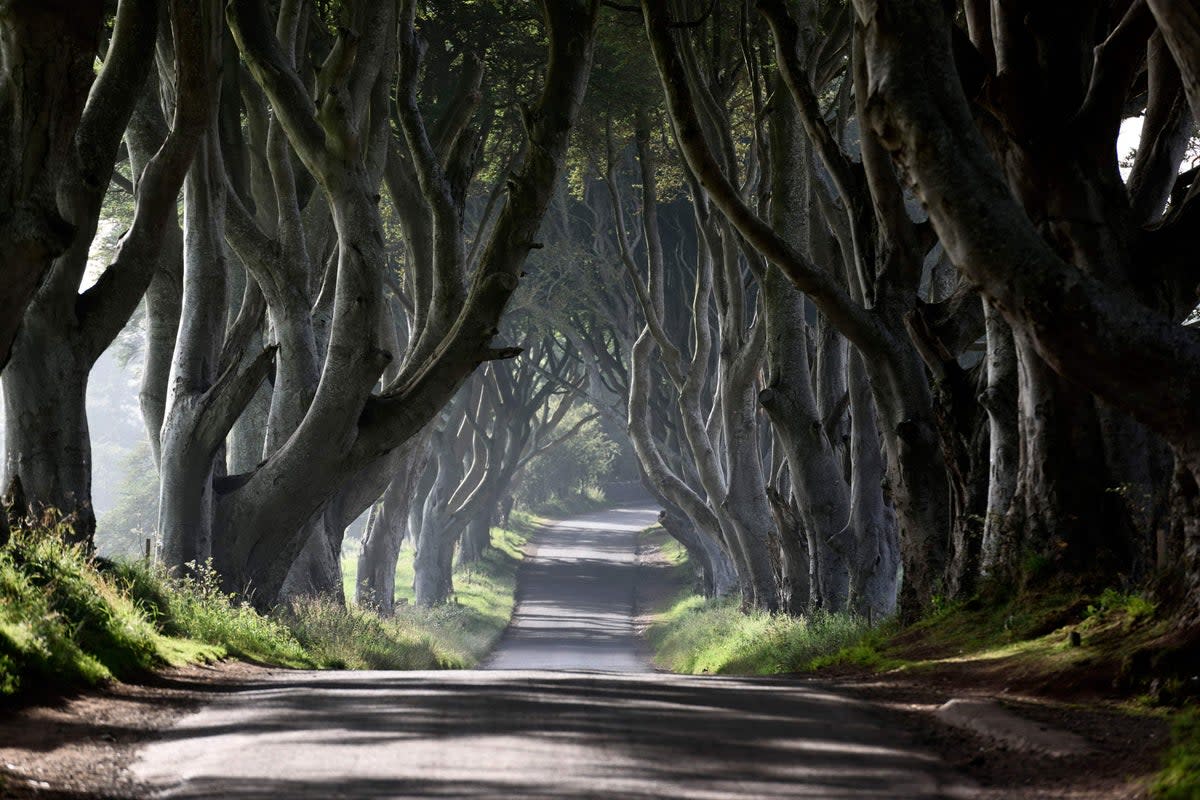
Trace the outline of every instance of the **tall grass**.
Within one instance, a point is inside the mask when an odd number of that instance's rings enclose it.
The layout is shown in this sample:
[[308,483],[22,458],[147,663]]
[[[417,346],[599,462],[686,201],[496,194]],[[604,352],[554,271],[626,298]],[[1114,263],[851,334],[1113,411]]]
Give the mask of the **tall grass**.
[[258,663],[294,667],[321,666],[305,649],[284,621],[259,614],[251,605],[222,590],[219,577],[210,564],[195,565],[184,578],[172,578],[163,568],[148,566],[141,562],[119,562],[113,566],[113,575],[117,583],[150,620],[165,634],[218,646],[223,654]]
[[426,631],[402,618],[382,619],[378,614],[356,607],[345,607],[329,598],[309,598],[296,601],[290,608],[281,612],[281,617],[312,659],[323,668],[349,669],[405,670],[451,668],[461,666],[454,655],[443,652],[437,641]]
[[93,558],[78,547],[65,544],[62,526],[16,532],[0,550],[0,697],[44,690],[58,692],[115,678],[126,678],[158,667],[232,657],[268,665],[301,668],[406,669],[463,668],[483,658],[506,627],[514,606],[515,576],[526,534],[537,524],[523,515],[511,529],[494,531],[494,545],[481,562],[457,570],[454,602],[438,609],[419,609],[406,601],[392,620],[329,600],[301,600],[271,615],[262,615],[245,602],[221,589],[219,577],[209,564],[195,565],[184,578],[140,562],[110,562]]
[[1200,709],[1193,708],[1180,712],[1173,723],[1173,744],[1166,757],[1166,765],[1151,787],[1151,796],[1157,800],[1195,800],[1200,797]]
[[[456,566],[454,576],[454,593],[447,604],[433,608],[416,607],[413,589],[413,551],[407,547],[401,551],[396,573],[396,615],[387,623],[424,638],[440,666],[465,669],[476,664],[488,654],[509,623],[515,606],[516,574],[528,538],[542,521],[524,512],[514,512],[509,528],[492,528],[492,547],[486,551],[481,562]],[[342,562],[347,597],[352,597],[357,571],[355,553],[345,553]]]
[[207,656],[206,651],[165,637],[120,587],[102,573],[80,548],[63,543],[61,530],[53,527],[47,530],[16,531],[0,551],[0,695],[92,684],[114,677],[124,677],[184,658]]
[[817,614],[805,618],[761,612],[743,613],[734,599],[707,600],[694,594],[680,600],[657,619],[647,632],[659,665],[680,673],[745,674],[762,675],[806,671],[831,654],[858,646],[871,631],[866,621],[846,614]]

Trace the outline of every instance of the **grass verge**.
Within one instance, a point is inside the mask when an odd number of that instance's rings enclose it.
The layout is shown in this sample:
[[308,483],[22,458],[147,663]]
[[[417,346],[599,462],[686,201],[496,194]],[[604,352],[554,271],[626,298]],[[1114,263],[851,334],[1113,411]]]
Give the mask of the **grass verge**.
[[221,648],[169,634],[156,626],[128,593],[77,548],[63,544],[57,530],[15,533],[0,550],[0,696],[40,693],[93,684],[115,677],[127,677],[159,666],[218,658],[224,654]]
[[[448,604],[430,609],[415,606],[413,591],[413,551],[406,546],[401,552],[396,573],[396,614],[386,622],[422,638],[429,646],[439,666],[451,668],[469,668],[485,657],[508,625],[515,606],[516,575],[527,539],[545,520],[525,512],[512,513],[509,527],[492,529],[492,546],[478,563],[456,566],[454,576],[454,592]],[[345,553],[342,565],[347,597],[352,598],[357,572],[356,556]]]
[[670,580],[673,584],[692,587],[681,592],[654,611],[655,620],[646,631],[658,666],[685,674],[747,674],[762,675],[797,672],[812,669],[816,661],[840,650],[857,645],[869,633],[866,624],[848,615],[821,615],[808,618],[741,612],[736,598],[706,599],[695,593],[696,576],[684,548],[656,525],[642,533],[639,546],[642,551],[656,550],[656,560],[669,566],[673,574]]
[[1165,767],[1151,786],[1151,796],[1157,800],[1195,800],[1200,797],[1200,711],[1194,708],[1178,714],[1173,725],[1173,744],[1167,755]]
[[[515,602],[516,571],[526,538],[540,523],[536,518],[515,513],[512,527],[493,531],[494,546],[479,563],[457,570],[454,602],[438,609],[417,609],[407,597],[395,618],[384,619],[366,610],[317,599],[302,601],[267,617],[221,589],[217,574],[204,564],[182,580],[139,562],[111,562],[90,557],[79,548],[63,543],[63,528],[15,532],[0,549],[0,698],[59,693],[116,678],[128,679],[160,667],[235,658],[266,665],[294,668],[410,669],[462,668],[482,659],[508,624]],[[399,586],[411,587],[411,553],[407,564],[401,562]]]
[[[798,672],[825,672],[843,676],[886,673],[896,680],[1028,694],[1091,704],[1097,700],[1110,708],[1136,714],[1162,714],[1173,718],[1173,744],[1149,792],[1157,800],[1200,800],[1200,708],[1178,706],[1196,697],[1198,646],[1195,639],[1179,632],[1146,595],[1110,589],[1091,596],[1069,588],[1014,594],[992,590],[965,602],[949,604],[906,628],[891,620],[873,628],[847,615],[815,616],[809,619],[741,612],[735,599],[708,600],[686,591],[658,610],[648,633],[658,665],[682,673],[776,674]],[[689,570],[686,554],[660,531],[647,532],[643,545],[658,548],[675,570]]]
[[724,598],[706,600],[694,594],[680,599],[649,628],[648,635],[659,665],[677,672],[693,674],[749,674],[762,675],[797,672],[812,669],[815,661],[858,643],[865,633],[866,624],[848,615],[819,615],[807,618],[768,614],[763,612],[742,613],[736,599]]

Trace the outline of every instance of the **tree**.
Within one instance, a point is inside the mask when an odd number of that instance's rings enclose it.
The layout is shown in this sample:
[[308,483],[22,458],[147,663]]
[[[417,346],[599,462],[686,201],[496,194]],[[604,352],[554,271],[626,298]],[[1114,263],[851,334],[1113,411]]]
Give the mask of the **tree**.
[[[1170,169],[1159,171],[1158,185],[1139,189],[1141,195],[1162,200],[1132,202],[1116,182],[1114,138],[1145,53],[1156,81],[1165,81],[1187,97],[1194,116],[1198,109],[1194,74],[1197,36],[1195,4],[1134,3],[1125,14],[1073,39],[1074,66],[1082,59],[1084,81],[1064,64],[1037,62],[1030,47],[1065,21],[1055,16],[1035,17],[1040,24],[1024,31],[1015,22],[1020,9],[1001,9],[993,19],[980,4],[968,3],[970,50],[961,49],[964,39],[938,3],[905,2],[882,5],[856,1],[865,58],[867,121],[926,207],[954,265],[970,277],[1047,367],[1149,427],[1170,443],[1176,461],[1170,544],[1181,561],[1187,600],[1182,620],[1195,621],[1200,582],[1196,556],[1197,421],[1192,395],[1198,342],[1193,331],[1180,325],[1195,299],[1186,294],[1186,221],[1196,214],[1194,183],[1180,185]],[[989,74],[1017,85],[1044,84],[1032,103],[1058,102],[1060,110],[1044,122],[1047,144],[1028,153],[1032,167],[1056,152],[1070,159],[1040,182],[1048,200],[1093,197],[1096,202],[1086,219],[1036,228],[1025,182],[1032,172],[1002,173],[968,101],[962,77],[973,92]],[[1150,231],[1132,209],[1158,209],[1170,195],[1176,200]],[[1144,158],[1173,160],[1179,149],[1148,147]],[[1018,130],[1002,127],[995,133],[1001,150],[1009,147]],[[999,121],[1022,108],[1016,101],[999,107]],[[1104,37],[1095,51],[1085,50],[1096,29]],[[1171,94],[1160,84],[1151,96],[1163,103]],[[1166,131],[1151,128],[1142,139],[1152,143]],[[1060,146],[1067,135],[1075,137],[1066,154]],[[1163,40],[1174,64],[1164,61]],[[1054,504],[1056,497],[1040,497],[1040,503]]]
[[[415,75],[414,5],[406,2],[399,10],[400,41],[391,40],[396,9],[387,4],[356,4],[347,9],[349,23],[331,46],[315,103],[291,58],[295,7],[284,5],[278,37],[262,2],[239,0],[228,7],[228,24],[248,69],[272,107],[286,141],[316,183],[332,223],[334,249],[330,259],[331,306],[317,305],[322,330],[316,367],[320,376],[273,451],[252,472],[222,481],[210,466],[230,427],[276,357],[272,348],[249,358],[234,355],[226,372],[180,387],[190,395],[176,434],[183,481],[164,485],[161,527],[170,565],[180,567],[211,544],[214,560],[233,587],[255,586],[257,602],[268,606],[280,598],[296,558],[314,537],[334,554],[346,522],[373,502],[387,484],[386,471],[376,489],[348,499],[338,494],[424,428],[480,363],[515,353],[489,346],[558,177],[573,117],[586,84],[597,3],[552,4],[544,8],[550,58],[540,100],[527,114],[528,156],[521,172],[511,178],[509,198],[468,281],[451,185],[420,114],[411,103]],[[414,173],[436,232],[428,261],[415,264],[433,288],[424,324],[410,339],[409,352],[397,376],[378,393],[373,390],[392,357],[378,345],[386,259],[377,188],[388,152],[387,104],[391,57],[397,47],[401,55],[399,116]],[[286,287],[286,276],[244,257],[260,285],[273,320],[289,319],[270,286]],[[175,360],[190,349],[211,347],[211,332],[184,337],[182,324]],[[306,355],[281,336],[277,384],[291,360]],[[202,253],[196,251],[196,281],[203,280]],[[201,310],[188,308],[186,277],[183,319]],[[315,324],[306,315],[294,321],[301,330]],[[222,191],[209,175],[205,189],[210,194]],[[197,218],[214,225],[211,218],[198,205]],[[333,510],[340,519],[320,518]]]
[[[12,357],[4,372],[7,434],[6,481],[19,479],[32,507],[52,507],[73,518],[73,537],[89,546],[96,526],[91,504],[91,461],[85,405],[88,375],[93,365],[129,320],[157,268],[160,251],[174,220],[174,201],[205,128],[205,109],[213,92],[215,63],[204,50],[201,12],[191,4],[171,3],[171,26],[164,26],[163,46],[174,66],[163,75],[164,94],[173,98],[172,125],[135,178],[135,211],[132,225],[123,237],[113,261],[93,286],[80,292],[90,248],[123,135],[143,93],[158,32],[161,3],[156,0],[122,0],[105,59],[71,140],[71,155],[60,154],[63,165],[56,193],[72,228],[62,251],[45,250],[40,271],[47,274],[24,316],[23,325],[12,341]],[[59,400],[45,403],[47,392]]]

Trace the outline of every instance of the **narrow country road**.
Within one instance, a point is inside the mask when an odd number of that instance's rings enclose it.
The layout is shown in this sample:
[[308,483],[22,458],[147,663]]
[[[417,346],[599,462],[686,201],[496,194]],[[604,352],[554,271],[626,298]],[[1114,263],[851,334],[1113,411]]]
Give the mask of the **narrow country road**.
[[856,702],[805,683],[759,679],[687,677],[653,673],[633,628],[636,531],[655,520],[652,509],[619,509],[582,516],[544,531],[535,542],[538,551],[522,570],[519,606],[513,624],[484,670],[453,672],[291,672],[229,695],[183,720],[142,751],[132,770],[160,798],[462,798],[466,799],[573,798],[926,798],[971,796],[941,763],[909,745],[904,732],[886,729]]

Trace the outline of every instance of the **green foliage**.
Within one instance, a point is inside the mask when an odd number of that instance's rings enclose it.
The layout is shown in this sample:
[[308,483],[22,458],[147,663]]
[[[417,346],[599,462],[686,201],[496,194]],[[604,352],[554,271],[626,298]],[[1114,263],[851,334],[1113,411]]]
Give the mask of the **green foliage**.
[[[619,447],[603,430],[597,420],[592,420],[575,435],[545,452],[527,466],[518,491],[518,500],[527,507],[540,509],[548,502],[573,495],[586,496],[589,490],[595,490],[608,475],[618,454]],[[567,431],[593,411],[591,407],[584,405],[571,410],[560,425],[560,429]]]
[[[0,550],[0,696],[27,692],[39,686],[61,690],[134,675],[160,666],[235,657],[259,663],[299,668],[426,669],[466,667],[484,657],[507,625],[513,611],[516,569],[526,537],[538,522],[518,512],[511,530],[495,529],[492,547],[480,563],[457,570],[455,602],[437,609],[419,609],[406,602],[391,620],[359,608],[347,609],[330,600],[304,600],[271,616],[263,616],[247,603],[224,591],[210,563],[195,565],[180,579],[141,562],[97,560],[63,541],[64,527],[18,532]],[[411,586],[411,556],[407,569]]]
[[1112,587],[1103,591],[1099,597],[1087,607],[1086,617],[1100,616],[1115,612],[1123,613],[1131,622],[1152,617],[1158,606],[1141,594],[1120,592]]
[[114,676],[126,676],[168,662],[171,649],[137,607],[106,578],[80,548],[64,544],[60,528],[17,532],[0,551],[0,695],[9,695],[39,687],[91,685]]
[[124,562],[115,566],[116,573],[123,588],[164,633],[219,646],[229,655],[254,662],[297,667],[319,666],[319,662],[308,653],[282,621],[260,615],[252,606],[223,591],[217,574],[210,563],[195,565],[184,578],[172,578],[163,569],[136,562]]
[[[388,623],[417,637],[429,647],[439,667],[468,668],[478,663],[491,649],[509,623],[515,606],[516,572],[528,537],[540,523],[537,519],[523,512],[514,512],[509,528],[492,528],[492,545],[479,563],[457,566],[454,577],[454,593],[449,603],[432,609],[421,608],[414,605],[413,582],[413,551],[407,548],[401,551],[396,573],[396,613]],[[352,598],[357,572],[355,555],[344,554],[342,562],[346,593]]]
[[1197,800],[1200,796],[1200,711],[1192,709],[1178,714],[1173,727],[1173,744],[1167,755],[1165,767],[1151,787],[1151,796],[1157,800]]
[[865,620],[844,614],[821,614],[799,617],[761,612],[743,613],[734,599],[706,600],[696,595],[684,597],[661,617],[648,631],[659,664],[677,672],[696,674],[774,674],[809,670],[832,654],[859,645],[870,629]]
[[141,442],[124,456],[122,466],[124,477],[116,492],[116,501],[113,508],[99,517],[97,522],[96,543],[98,551],[109,557],[139,558],[144,552],[144,541],[153,535],[157,525],[158,499],[159,484],[147,442]]
[[1053,563],[1051,559],[1042,553],[1031,552],[1026,554],[1022,562],[1022,572],[1026,580],[1032,582],[1038,582],[1053,573]]

